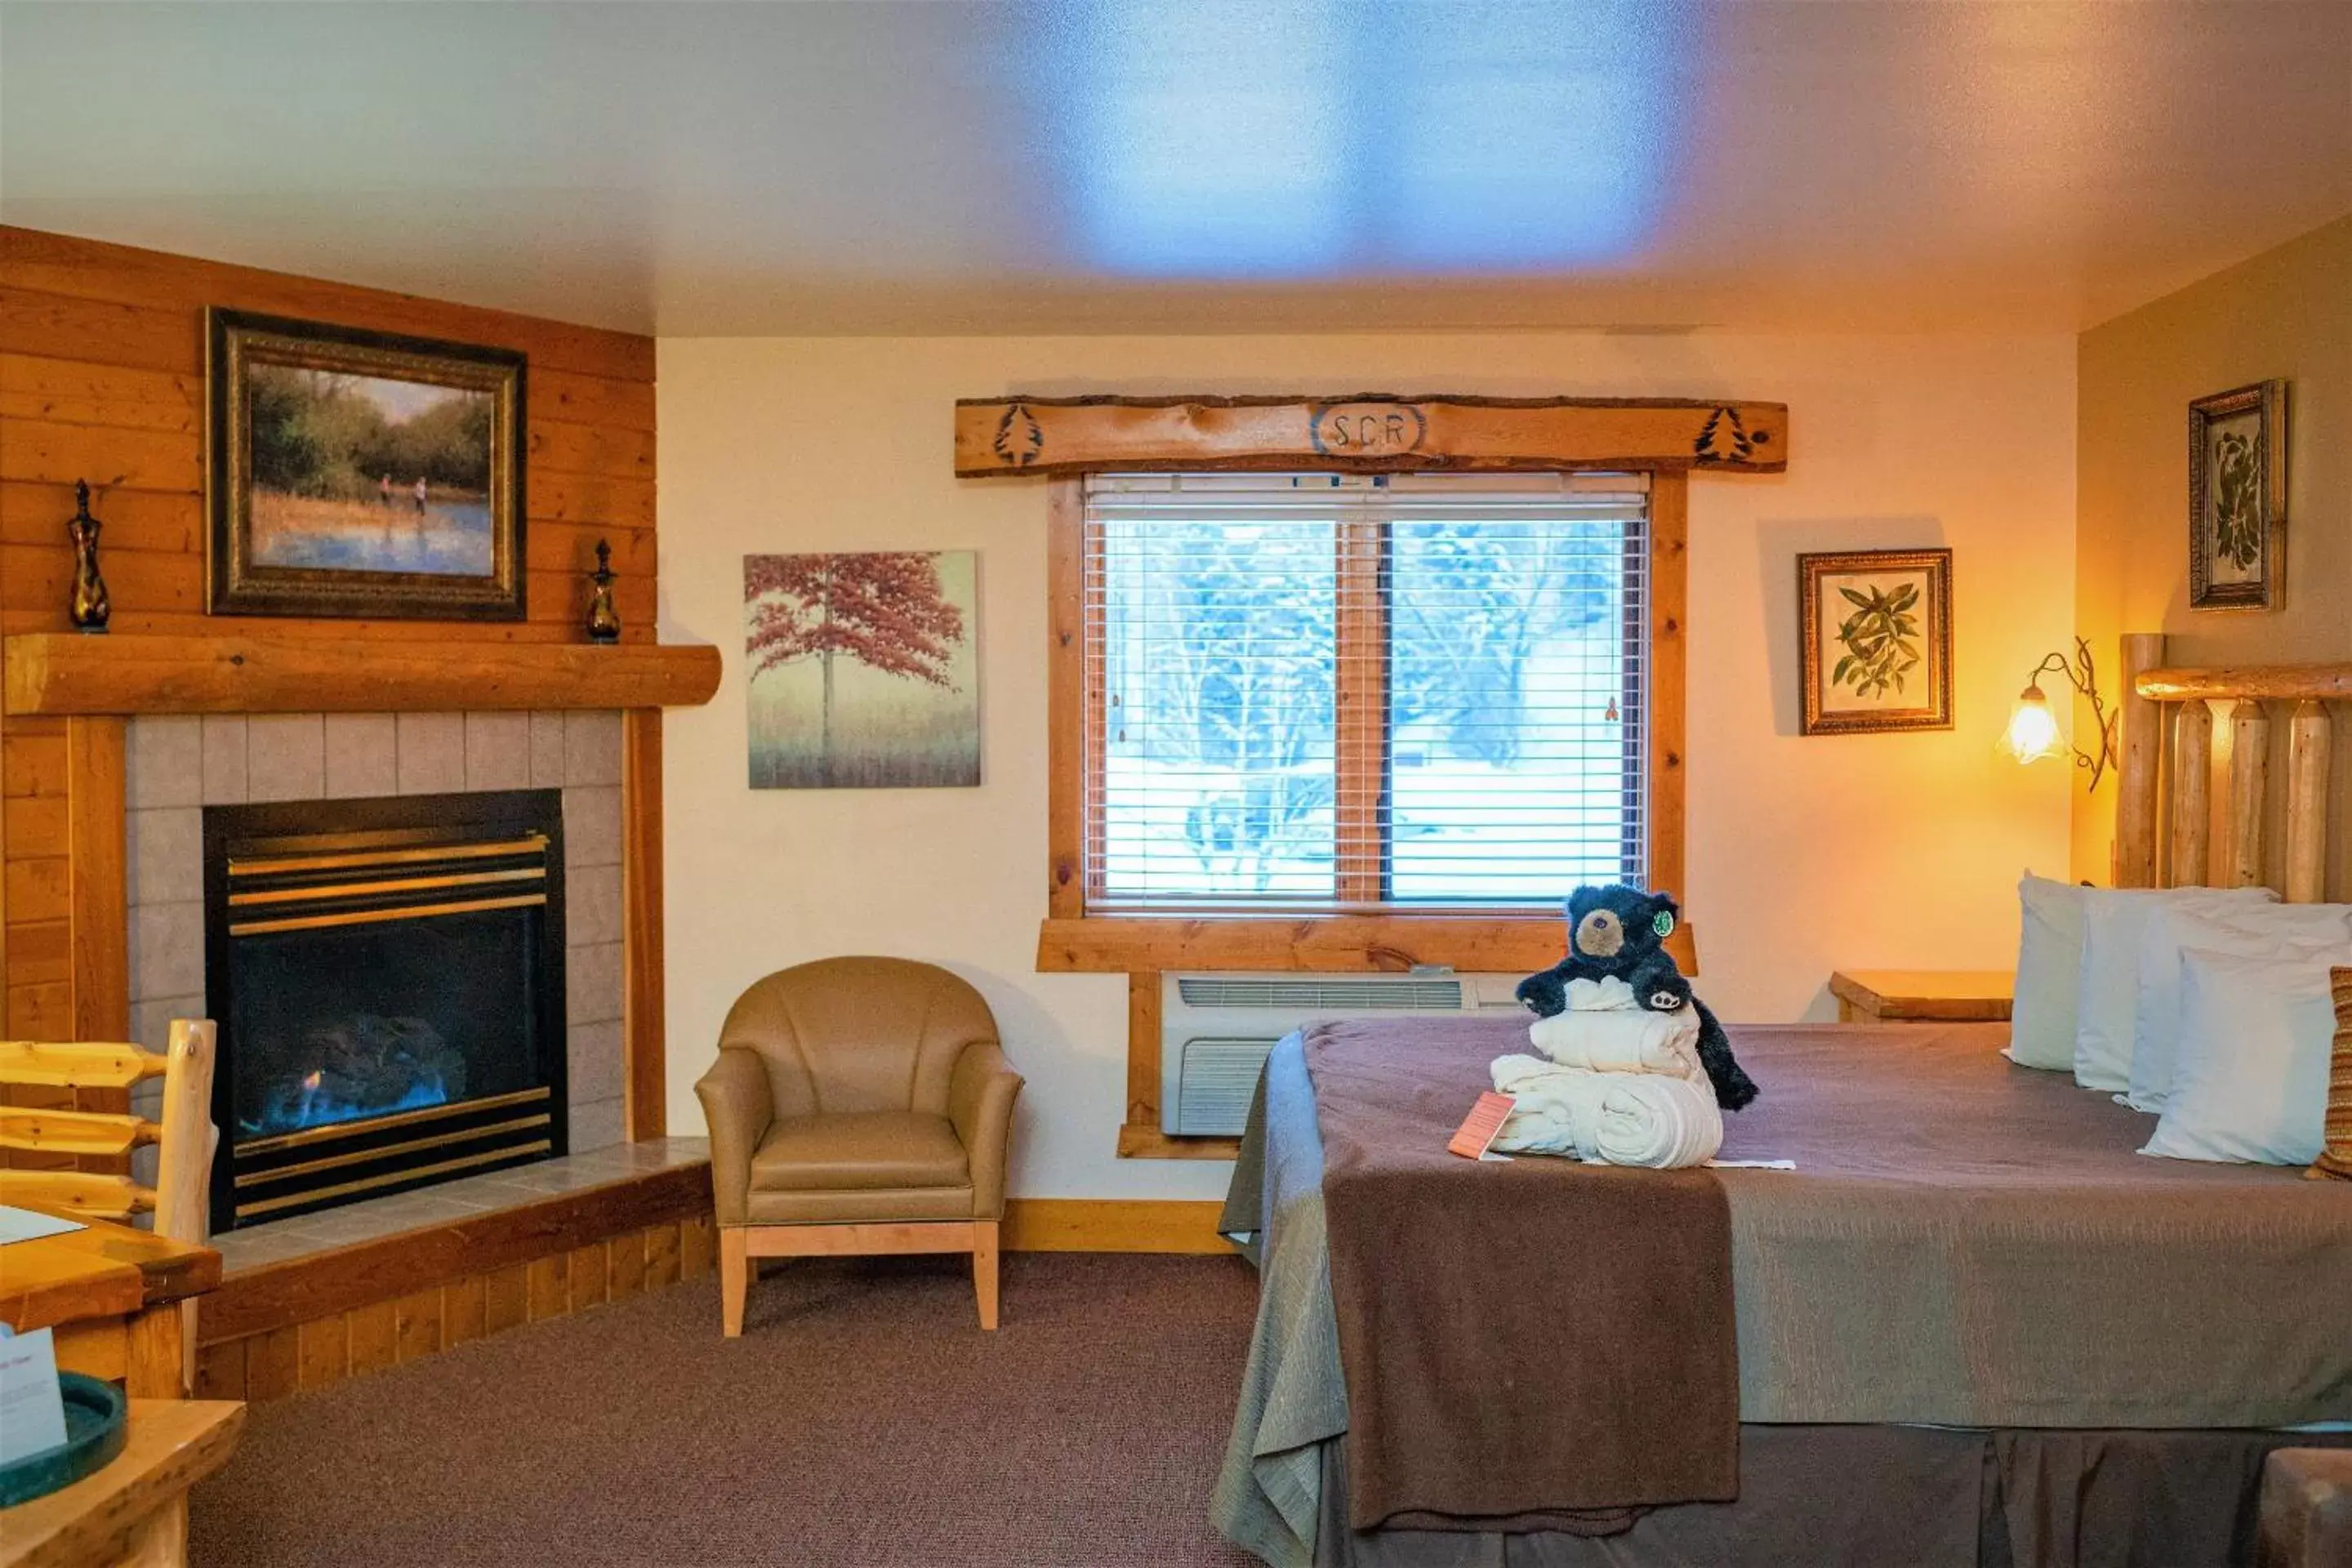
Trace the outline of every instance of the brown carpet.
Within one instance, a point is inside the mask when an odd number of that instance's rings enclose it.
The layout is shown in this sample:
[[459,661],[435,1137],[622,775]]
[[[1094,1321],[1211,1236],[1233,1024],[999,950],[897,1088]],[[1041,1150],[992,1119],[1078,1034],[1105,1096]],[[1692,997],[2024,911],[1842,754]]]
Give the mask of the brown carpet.
[[735,1565],[1225,1565],[1255,1562],[1216,1539],[1207,1521],[1208,1497],[1234,1408],[1254,1310],[1255,1278],[1239,1259],[1021,1254],[1004,1259],[1003,1328],[992,1336],[977,1330],[966,1267],[948,1258],[805,1261],[778,1266],[753,1289],[743,1339],[721,1340],[715,1281],[708,1280],[497,1335],[403,1367],[255,1408],[237,1456],[193,1496],[193,1561],[208,1568],[522,1563]]

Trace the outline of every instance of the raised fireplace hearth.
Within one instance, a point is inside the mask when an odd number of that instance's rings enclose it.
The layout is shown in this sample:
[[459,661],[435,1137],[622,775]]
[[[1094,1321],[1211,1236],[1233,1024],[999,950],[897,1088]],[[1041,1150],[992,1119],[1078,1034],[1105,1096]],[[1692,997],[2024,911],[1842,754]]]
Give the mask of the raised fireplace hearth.
[[213,1173],[213,1227],[223,1231],[549,1158],[567,1152],[562,793],[541,789],[206,807],[203,816],[206,1009],[221,1026],[214,1116],[223,1138]]

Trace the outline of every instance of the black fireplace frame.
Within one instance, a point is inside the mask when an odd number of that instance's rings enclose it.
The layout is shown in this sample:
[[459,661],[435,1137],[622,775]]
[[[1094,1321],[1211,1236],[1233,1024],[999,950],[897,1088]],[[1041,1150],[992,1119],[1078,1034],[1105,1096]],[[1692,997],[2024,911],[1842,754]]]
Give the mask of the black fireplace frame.
[[[484,1174],[563,1155],[568,1150],[568,1040],[562,790],[541,789],[267,803],[203,809],[206,1003],[219,1031],[213,1089],[213,1116],[221,1139],[210,1174],[210,1211],[214,1232],[320,1212],[344,1203],[422,1190],[459,1175]],[[536,983],[531,1012],[538,1072],[546,1084],[544,1148],[481,1161],[457,1172],[397,1176],[353,1195],[323,1197],[241,1220],[237,1216],[237,1176],[252,1173],[235,1157],[237,1124],[230,891],[232,854],[335,854],[448,847],[533,837],[542,840],[543,904],[537,925]],[[400,1142],[396,1117],[359,1119],[335,1138],[345,1156],[378,1150],[390,1156]],[[436,1132],[485,1129],[501,1114],[497,1096],[475,1111],[462,1100],[446,1112],[436,1108]]]

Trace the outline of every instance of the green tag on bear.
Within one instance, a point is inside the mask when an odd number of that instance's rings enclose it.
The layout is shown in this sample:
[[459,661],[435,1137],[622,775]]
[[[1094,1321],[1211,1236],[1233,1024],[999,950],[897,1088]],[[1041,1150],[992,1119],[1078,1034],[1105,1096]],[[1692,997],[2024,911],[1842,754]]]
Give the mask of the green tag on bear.
[[1654,931],[1660,939],[1669,935],[1675,927],[1675,917],[1671,912],[1661,910],[1654,915],[1653,922]]

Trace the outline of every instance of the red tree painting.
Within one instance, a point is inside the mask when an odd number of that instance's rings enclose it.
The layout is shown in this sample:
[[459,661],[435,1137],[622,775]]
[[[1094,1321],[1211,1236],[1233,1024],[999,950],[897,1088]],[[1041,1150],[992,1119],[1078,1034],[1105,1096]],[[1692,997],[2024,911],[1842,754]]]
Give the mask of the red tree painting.
[[[970,557],[902,552],[751,556],[745,560],[747,647],[755,694],[763,677],[813,663],[818,670],[814,784],[978,782],[974,779],[905,776],[931,771],[921,756],[892,758],[877,753],[936,751],[945,736],[918,730],[903,714],[837,713],[845,702],[837,689],[848,664],[913,686],[903,692],[865,683],[858,700],[866,710],[915,708],[915,690],[957,693],[956,665],[968,639],[968,612],[942,579],[942,561],[960,564],[958,586],[970,597]],[[973,769],[976,773],[976,707],[957,704],[950,717],[968,711]],[[755,738],[754,783],[761,782]]]

